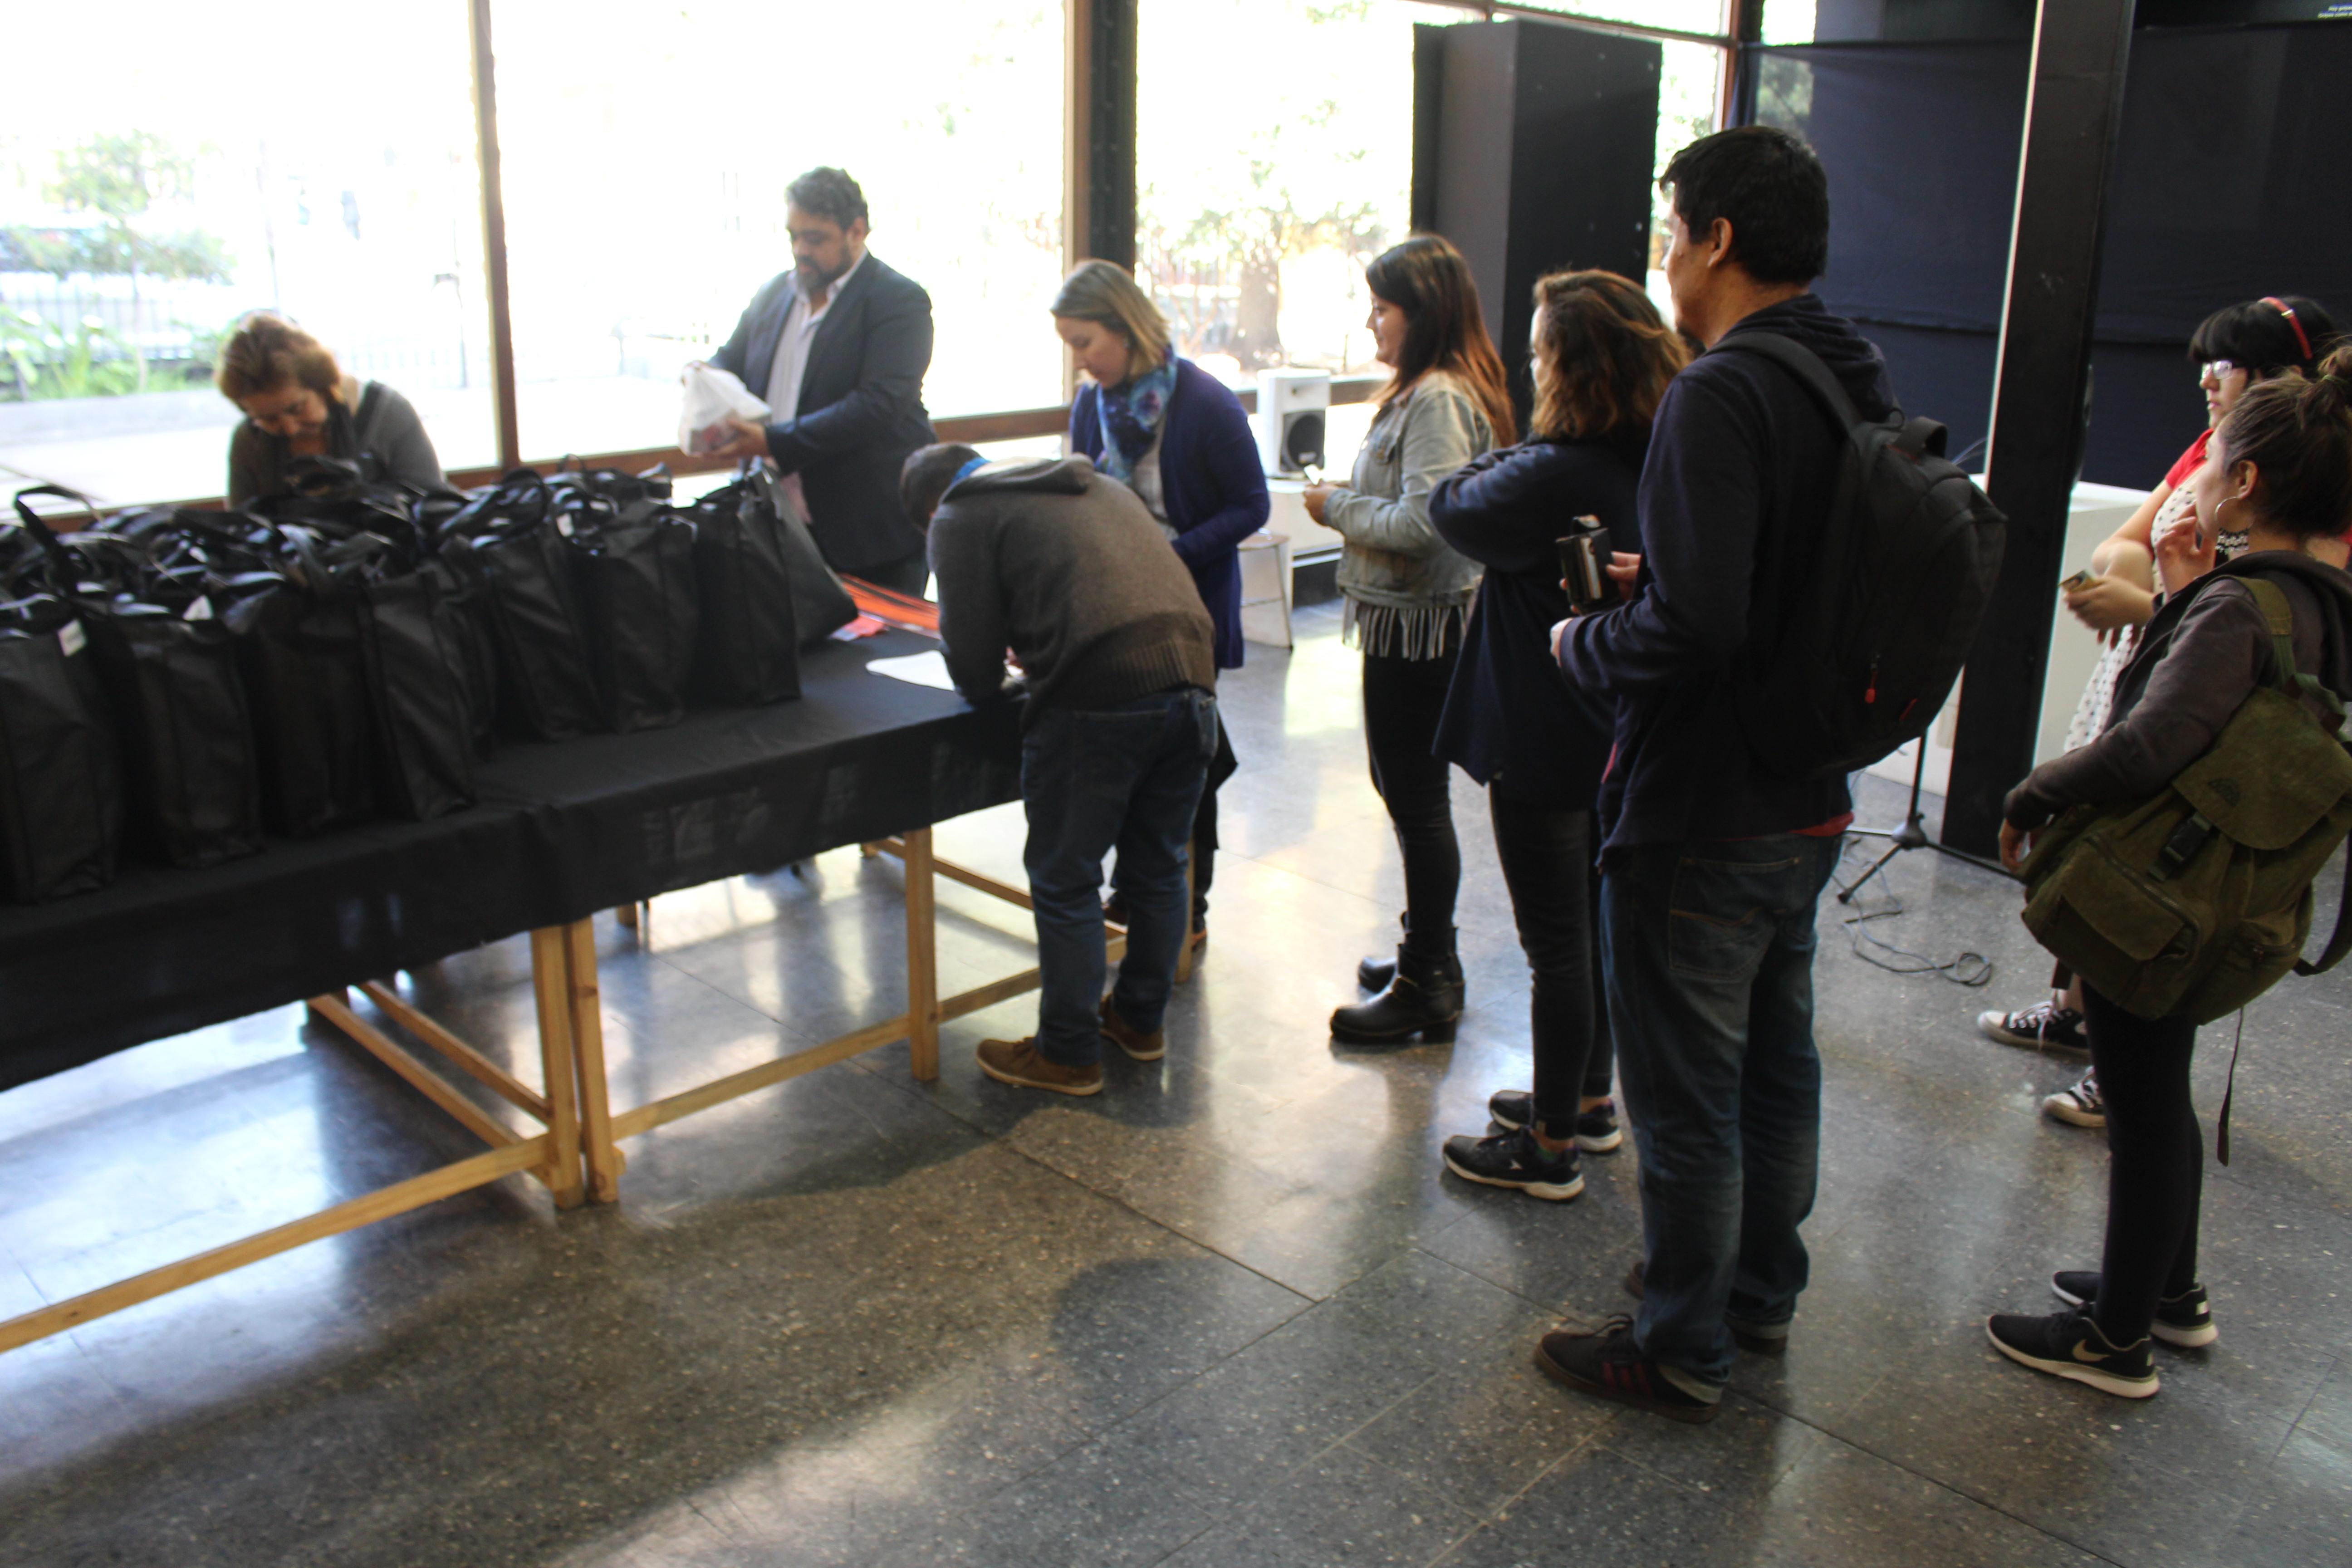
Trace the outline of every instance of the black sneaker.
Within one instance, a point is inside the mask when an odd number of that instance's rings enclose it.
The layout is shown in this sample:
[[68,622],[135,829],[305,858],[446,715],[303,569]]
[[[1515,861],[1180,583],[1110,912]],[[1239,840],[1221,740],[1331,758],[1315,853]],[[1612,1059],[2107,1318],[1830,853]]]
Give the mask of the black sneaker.
[[1585,1187],[1573,1147],[1555,1155],[1542,1148],[1530,1131],[1522,1127],[1508,1129],[1494,1136],[1475,1139],[1463,1134],[1447,1139],[1442,1155],[1448,1169],[1466,1180],[1484,1184],[1517,1189],[1549,1201],[1567,1201],[1578,1197]]
[[[1615,1152],[1624,1142],[1613,1101],[1604,1101],[1591,1110],[1579,1113],[1576,1121],[1576,1140],[1579,1151],[1588,1153]],[[1529,1126],[1535,1121],[1532,1091],[1506,1090],[1491,1096],[1488,1108],[1492,1121],[1507,1131]]]
[[1576,1124],[1576,1142],[1581,1152],[1592,1153],[1615,1152],[1623,1143],[1623,1135],[1612,1100],[1605,1100],[1591,1109],[1579,1113]]
[[1490,1118],[1503,1128],[1515,1131],[1531,1124],[1534,1120],[1532,1091],[1507,1090],[1497,1092],[1491,1097],[1488,1105]]
[[[1790,1330],[1790,1321],[1769,1324],[1753,1323],[1727,1312],[1725,1322],[1738,1347],[1753,1353],[1775,1356],[1786,1355]],[[1646,1261],[1635,1261],[1622,1283],[1626,1292],[1637,1300],[1644,1298]]]
[[2033,1370],[2078,1382],[2124,1398],[2147,1398],[2158,1393],[2160,1385],[2153,1363],[2150,1339],[2145,1338],[2119,1350],[2106,1340],[2085,1310],[2076,1308],[2046,1316],[1996,1314],[1988,1320],[1988,1334],[1995,1348],[2011,1359]]
[[1696,1425],[1713,1420],[1718,1405],[1690,1394],[1665,1378],[1660,1366],[1635,1346],[1631,1320],[1621,1315],[1609,1318],[1596,1333],[1560,1330],[1544,1335],[1535,1353],[1535,1363],[1549,1376],[1580,1391]]
[[1979,1015],[1979,1031],[2000,1043],[2029,1049],[2060,1049],[2087,1053],[2090,1045],[2084,1031],[2084,1015],[2052,999],[2010,1014],[1990,1011]]
[[[2199,1283],[2179,1296],[2159,1300],[2151,1331],[2154,1337],[2178,1348],[2197,1348],[2211,1344],[2219,1338],[2205,1288]],[[2065,1270],[2053,1275],[2053,1291],[2070,1306],[2085,1307],[2095,1300],[2101,1276],[2097,1270]]]
[[2086,1072],[2075,1085],[2044,1098],[2043,1108],[2046,1114],[2074,1126],[2095,1130],[2105,1129],[2106,1119],[2095,1072]]

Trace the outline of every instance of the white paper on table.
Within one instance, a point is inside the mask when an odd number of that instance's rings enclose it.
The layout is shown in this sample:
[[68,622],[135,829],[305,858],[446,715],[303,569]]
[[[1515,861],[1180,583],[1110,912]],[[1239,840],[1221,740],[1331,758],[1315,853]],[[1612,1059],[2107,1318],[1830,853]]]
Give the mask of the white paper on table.
[[913,655],[879,658],[868,662],[866,668],[869,671],[916,685],[951,691],[955,689],[941,651],[933,649]]

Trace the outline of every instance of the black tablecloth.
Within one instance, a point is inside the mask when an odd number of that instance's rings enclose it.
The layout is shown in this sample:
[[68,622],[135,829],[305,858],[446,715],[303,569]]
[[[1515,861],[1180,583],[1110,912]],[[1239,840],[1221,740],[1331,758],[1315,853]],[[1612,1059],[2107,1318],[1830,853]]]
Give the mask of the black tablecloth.
[[870,673],[866,662],[938,647],[912,634],[890,633],[852,644],[829,643],[803,656],[802,699],[766,709],[696,711],[675,729],[504,748],[482,771],[479,805],[432,823],[373,825],[299,842],[273,840],[262,854],[200,872],[131,865],[110,888],[38,907],[0,907],[0,1088],[38,1078],[143,1041],[223,1021],[606,908],[935,823],[1018,797],[1017,711],[1007,706],[974,711],[958,696]]

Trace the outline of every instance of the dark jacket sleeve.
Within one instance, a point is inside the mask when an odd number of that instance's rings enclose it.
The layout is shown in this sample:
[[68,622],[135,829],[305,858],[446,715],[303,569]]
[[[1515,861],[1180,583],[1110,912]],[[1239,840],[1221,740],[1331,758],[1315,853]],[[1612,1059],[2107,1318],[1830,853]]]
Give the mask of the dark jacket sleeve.
[[[780,280],[772,280],[756,292],[741,314],[730,338],[707,362],[714,366],[724,369],[741,379],[746,374],[751,339],[758,320],[766,309]],[[765,388],[752,388],[753,395],[764,397]]]
[[1570,516],[1600,510],[1601,501],[1580,506],[1573,492],[1574,454],[1552,442],[1530,442],[1482,454],[1438,483],[1430,500],[1430,520],[1441,537],[1456,551],[1491,569],[1517,573],[1555,564],[1554,544]]
[[981,516],[961,515],[953,503],[946,503],[935,512],[929,532],[929,553],[939,601],[943,653],[950,676],[960,692],[976,706],[1005,696],[1004,660],[1009,643],[1009,620],[991,543],[992,536]]
[[233,431],[228,451],[226,502],[232,509],[244,507],[261,496],[268,482],[270,461],[268,438],[248,420],[241,421]]
[[372,447],[390,479],[430,493],[453,493],[430,439],[414,405],[393,388],[377,383],[378,408]]
[[1587,692],[1622,697],[1723,670],[1746,645],[1757,550],[1766,502],[1759,475],[1765,471],[1766,432],[1756,414],[1727,395],[1720,380],[1686,372],[1667,390],[1641,481],[1642,586],[1630,605],[1578,618],[1562,641],[1560,663],[1570,682]]
[[2070,805],[2131,800],[2153,795],[2206,752],[2268,671],[2272,653],[2268,626],[2250,589],[2225,579],[2210,586],[2189,605],[2137,704],[2086,745],[2042,764],[2011,793],[2003,805],[2006,821],[2021,829],[2039,828]]
[[1102,450],[1098,408],[1098,390],[1090,384],[1078,388],[1071,405],[1066,433],[1067,442],[1071,455],[1084,455],[1092,459],[1098,458]]
[[780,471],[793,473],[830,458],[864,448],[883,440],[898,422],[923,419],[920,388],[934,349],[932,306],[927,292],[910,280],[895,277],[880,280],[867,298],[858,381],[848,396],[788,422],[769,426],[769,449]]
[[1173,455],[1162,450],[1163,465],[1172,459],[1204,479],[1204,489],[1215,497],[1217,510],[1183,529],[1172,542],[1176,554],[1194,571],[1223,556],[1231,556],[1242,542],[1264,526],[1270,513],[1270,501],[1259,453],[1246,415],[1230,394],[1213,384],[1207,389],[1194,392],[1199,400],[1187,426],[1192,434],[1189,449]]

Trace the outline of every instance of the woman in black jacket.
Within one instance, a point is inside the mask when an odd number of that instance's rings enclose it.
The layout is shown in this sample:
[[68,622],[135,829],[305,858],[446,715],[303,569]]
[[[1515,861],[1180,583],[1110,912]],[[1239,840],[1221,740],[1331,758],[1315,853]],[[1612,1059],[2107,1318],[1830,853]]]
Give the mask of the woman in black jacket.
[[1564,682],[1549,649],[1549,629],[1570,613],[1555,542],[1580,515],[1599,519],[1612,545],[1629,550],[1637,542],[1636,487],[1652,418],[1668,383],[1688,359],[1687,348],[1636,283],[1605,270],[1554,273],[1537,283],[1532,351],[1536,395],[1529,441],[1477,458],[1435,487],[1430,520],[1445,542],[1486,568],[1436,735],[1435,752],[1488,786],[1494,835],[1521,943],[1531,966],[1532,1091],[1504,1090],[1489,1102],[1501,1134],[1449,1138],[1443,1157],[1458,1176],[1559,1202],[1581,1193],[1579,1152],[1612,1152],[1622,1142],[1609,1094],[1613,1058],[1600,984],[1591,811],[1611,748],[1612,715]]
[[[2072,805],[2135,801],[2156,795],[2206,752],[2254,689],[2272,678],[2274,639],[2246,577],[2272,581],[2290,607],[2294,666],[2342,698],[2352,698],[2352,577],[2315,557],[2341,560],[2336,539],[2352,517],[2352,347],[2334,352],[2312,381],[2293,371],[2248,390],[2216,429],[2194,484],[2195,527],[2174,529],[2157,542],[2158,566],[2173,595],[2143,632],[2139,650],[2118,676],[2108,724],[2094,741],[2038,768],[2007,797],[2000,839],[2003,864],[2017,868],[2032,835]],[[2068,1310],[2047,1316],[1996,1314],[1987,1325],[1995,1348],[2023,1365],[2131,1398],[2158,1392],[2150,1336],[2176,1346],[2204,1346],[2219,1337],[2197,1262],[2204,1146],[2189,1078],[2197,1026],[2188,1016],[2138,1017],[2084,984],[2084,1008],[2089,1045],[2105,1108],[2111,1163],[2108,1209],[2100,1269],[2059,1271],[2052,1285]],[[2217,574],[2212,567],[2221,534],[2244,533],[2247,548]],[[2332,730],[2336,721],[2324,702],[2305,698],[2312,715]]]

